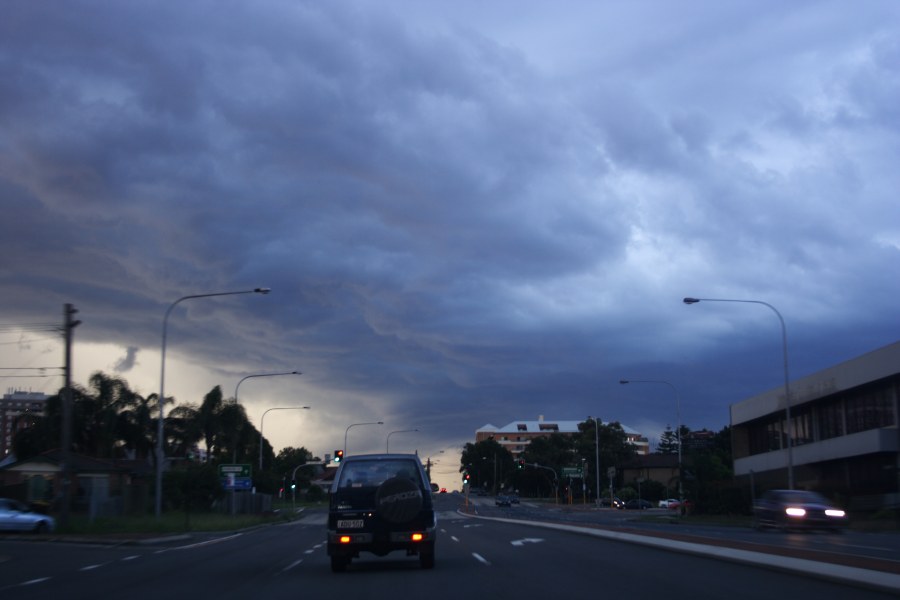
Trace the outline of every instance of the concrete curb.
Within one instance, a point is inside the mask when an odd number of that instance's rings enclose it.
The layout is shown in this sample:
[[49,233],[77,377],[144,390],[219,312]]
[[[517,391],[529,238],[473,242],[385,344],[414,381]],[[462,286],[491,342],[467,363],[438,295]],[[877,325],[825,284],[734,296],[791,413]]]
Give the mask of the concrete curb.
[[536,521],[529,521],[469,514],[457,509],[457,513],[464,517],[572,532],[615,541],[639,544],[660,549],[677,551],[705,557],[758,566],[769,569],[802,574],[818,578],[875,590],[896,593],[900,592],[900,575],[879,571],[751,551],[722,546],[712,546],[672,539],[570,525]]

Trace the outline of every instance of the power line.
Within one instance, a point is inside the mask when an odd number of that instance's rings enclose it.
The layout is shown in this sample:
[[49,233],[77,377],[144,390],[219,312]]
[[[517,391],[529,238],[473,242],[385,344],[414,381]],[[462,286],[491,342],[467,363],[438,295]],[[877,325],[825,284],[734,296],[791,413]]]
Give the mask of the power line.
[[28,324],[0,324],[0,333],[16,332],[20,331],[39,332],[60,332],[64,329],[59,324],[55,323],[32,323]]

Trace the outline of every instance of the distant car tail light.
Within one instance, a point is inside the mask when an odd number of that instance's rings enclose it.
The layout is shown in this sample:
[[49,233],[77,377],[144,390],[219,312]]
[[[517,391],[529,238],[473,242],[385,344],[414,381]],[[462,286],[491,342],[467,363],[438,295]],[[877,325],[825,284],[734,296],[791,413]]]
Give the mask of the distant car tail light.
[[411,540],[415,542],[418,542],[423,540],[425,536],[421,533],[413,533],[411,536]]
[[339,543],[346,544],[351,542],[351,536],[344,535],[339,537]]
[[837,509],[826,509],[825,512],[826,516],[833,517],[841,518],[845,517],[845,511]]
[[805,517],[806,513],[805,509],[801,508],[793,507],[789,507],[785,509],[785,513],[789,516],[794,517]]

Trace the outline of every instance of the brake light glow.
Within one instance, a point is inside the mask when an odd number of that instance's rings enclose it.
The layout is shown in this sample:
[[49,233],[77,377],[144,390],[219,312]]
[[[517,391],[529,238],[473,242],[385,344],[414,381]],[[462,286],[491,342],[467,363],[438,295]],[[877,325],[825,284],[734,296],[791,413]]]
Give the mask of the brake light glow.
[[806,513],[805,509],[797,507],[786,507],[785,512],[788,516],[795,517],[805,517]]
[[411,540],[415,542],[421,541],[424,539],[424,535],[421,533],[413,533],[411,536]]
[[351,542],[351,536],[346,535],[342,535],[339,539],[339,543],[345,544]]

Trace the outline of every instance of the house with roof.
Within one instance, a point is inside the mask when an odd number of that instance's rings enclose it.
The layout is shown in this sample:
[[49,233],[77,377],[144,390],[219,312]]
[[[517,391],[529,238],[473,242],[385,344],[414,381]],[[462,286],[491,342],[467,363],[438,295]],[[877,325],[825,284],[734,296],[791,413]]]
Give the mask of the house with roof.
[[[73,483],[71,494],[73,510],[86,512],[92,516],[118,515],[128,512],[145,510],[148,494],[148,483],[152,475],[152,464],[143,460],[104,460],[73,453],[70,458]],[[62,497],[62,483],[64,475],[62,450],[54,449],[23,460],[5,461],[0,470],[0,496],[11,497],[30,504],[43,504],[55,510]]]

